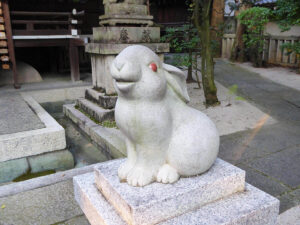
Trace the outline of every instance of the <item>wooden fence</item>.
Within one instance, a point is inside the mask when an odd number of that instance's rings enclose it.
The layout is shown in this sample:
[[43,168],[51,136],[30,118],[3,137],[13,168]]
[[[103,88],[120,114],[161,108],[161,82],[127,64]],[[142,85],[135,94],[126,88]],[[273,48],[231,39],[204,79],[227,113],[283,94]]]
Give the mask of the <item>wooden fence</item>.
[[[281,45],[284,43],[292,43],[299,42],[300,40],[300,35],[299,37],[295,37],[291,36],[292,37],[278,36],[266,36],[265,38],[265,42],[263,56],[263,60],[267,62],[267,63],[286,66],[298,66],[300,62],[299,63],[300,59],[296,57],[295,53],[292,53],[288,55],[286,54],[286,50],[281,50]],[[222,58],[230,58],[231,51],[235,38],[235,34],[225,34],[222,40]]]

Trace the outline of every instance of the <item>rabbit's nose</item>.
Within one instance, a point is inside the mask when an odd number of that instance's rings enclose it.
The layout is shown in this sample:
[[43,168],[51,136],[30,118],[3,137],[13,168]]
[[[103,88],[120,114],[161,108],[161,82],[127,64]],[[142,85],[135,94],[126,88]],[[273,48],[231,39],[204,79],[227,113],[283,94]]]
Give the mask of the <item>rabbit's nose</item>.
[[122,69],[125,63],[123,62],[121,62],[117,60],[115,60],[114,64],[115,66],[118,70],[119,71]]

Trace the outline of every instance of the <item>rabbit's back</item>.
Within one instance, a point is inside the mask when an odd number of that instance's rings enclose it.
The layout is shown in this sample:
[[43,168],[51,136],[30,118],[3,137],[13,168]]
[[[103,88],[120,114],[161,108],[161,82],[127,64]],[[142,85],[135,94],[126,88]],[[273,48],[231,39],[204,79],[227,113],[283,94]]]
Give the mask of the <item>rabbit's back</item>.
[[203,113],[190,107],[186,106],[182,111],[178,110],[177,111],[179,115],[174,122],[174,128],[172,137],[170,141],[168,153],[168,160],[169,164],[176,168],[180,175],[190,176],[202,173],[209,169],[215,160],[219,150],[219,135],[216,127],[212,121]]

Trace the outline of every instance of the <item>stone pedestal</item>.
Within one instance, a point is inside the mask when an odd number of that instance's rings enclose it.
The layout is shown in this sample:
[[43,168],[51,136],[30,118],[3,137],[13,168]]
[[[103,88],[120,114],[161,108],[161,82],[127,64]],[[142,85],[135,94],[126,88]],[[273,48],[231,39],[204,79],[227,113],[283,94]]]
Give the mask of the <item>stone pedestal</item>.
[[[169,52],[169,45],[165,43],[136,43],[131,40],[127,41],[124,43],[107,43],[107,39],[109,39],[109,33],[103,32],[104,36],[98,35],[99,40],[103,40],[103,43],[89,43],[86,47],[86,52],[90,53],[91,55],[92,71],[92,75],[93,87],[96,88],[105,90],[106,95],[112,95],[116,94],[113,84],[113,80],[110,73],[110,66],[115,57],[125,48],[133,44],[140,44],[144,45],[148,47],[154,51],[163,59],[163,53]],[[143,38],[142,31],[140,32],[137,30],[141,30],[139,26],[135,32],[133,26],[129,29],[132,30],[131,39],[138,40]],[[100,29],[97,29],[97,34],[99,34]],[[112,35],[112,39],[116,39],[116,37]],[[148,38],[151,38],[150,34]]]
[[137,225],[148,225],[152,224],[169,225],[223,224],[272,225],[276,224],[277,217],[279,210],[279,201],[275,198],[245,183],[245,172],[219,159],[218,158],[212,168],[207,172],[199,176],[184,178],[173,184],[169,184],[153,183],[144,187],[134,187],[130,186],[126,183],[120,183],[117,174],[117,169],[123,160],[116,160],[103,163],[95,166],[95,172],[79,176],[74,178],[74,183],[75,197],[81,208],[92,225],[106,224],[107,225],[124,225],[128,224]]

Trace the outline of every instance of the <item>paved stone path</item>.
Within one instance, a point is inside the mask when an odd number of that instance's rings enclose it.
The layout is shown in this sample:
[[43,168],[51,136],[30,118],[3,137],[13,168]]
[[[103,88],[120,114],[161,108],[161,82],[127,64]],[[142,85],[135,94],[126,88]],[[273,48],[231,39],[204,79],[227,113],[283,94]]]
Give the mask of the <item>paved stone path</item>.
[[263,78],[257,74],[241,68],[224,61],[219,60],[216,64],[215,71],[215,79],[227,87],[235,84],[238,85],[238,94],[257,107],[279,121],[272,125],[262,125],[267,116],[258,122],[258,129],[244,131],[221,137],[220,157],[238,166],[246,171],[246,178],[247,182],[255,186],[280,199],[281,203],[280,208],[280,213],[296,205],[300,205],[300,91],[286,87]]
[[45,127],[44,125],[27,104],[20,95],[19,93],[6,93],[0,95],[0,135],[16,133],[17,132],[25,131],[43,128]]

